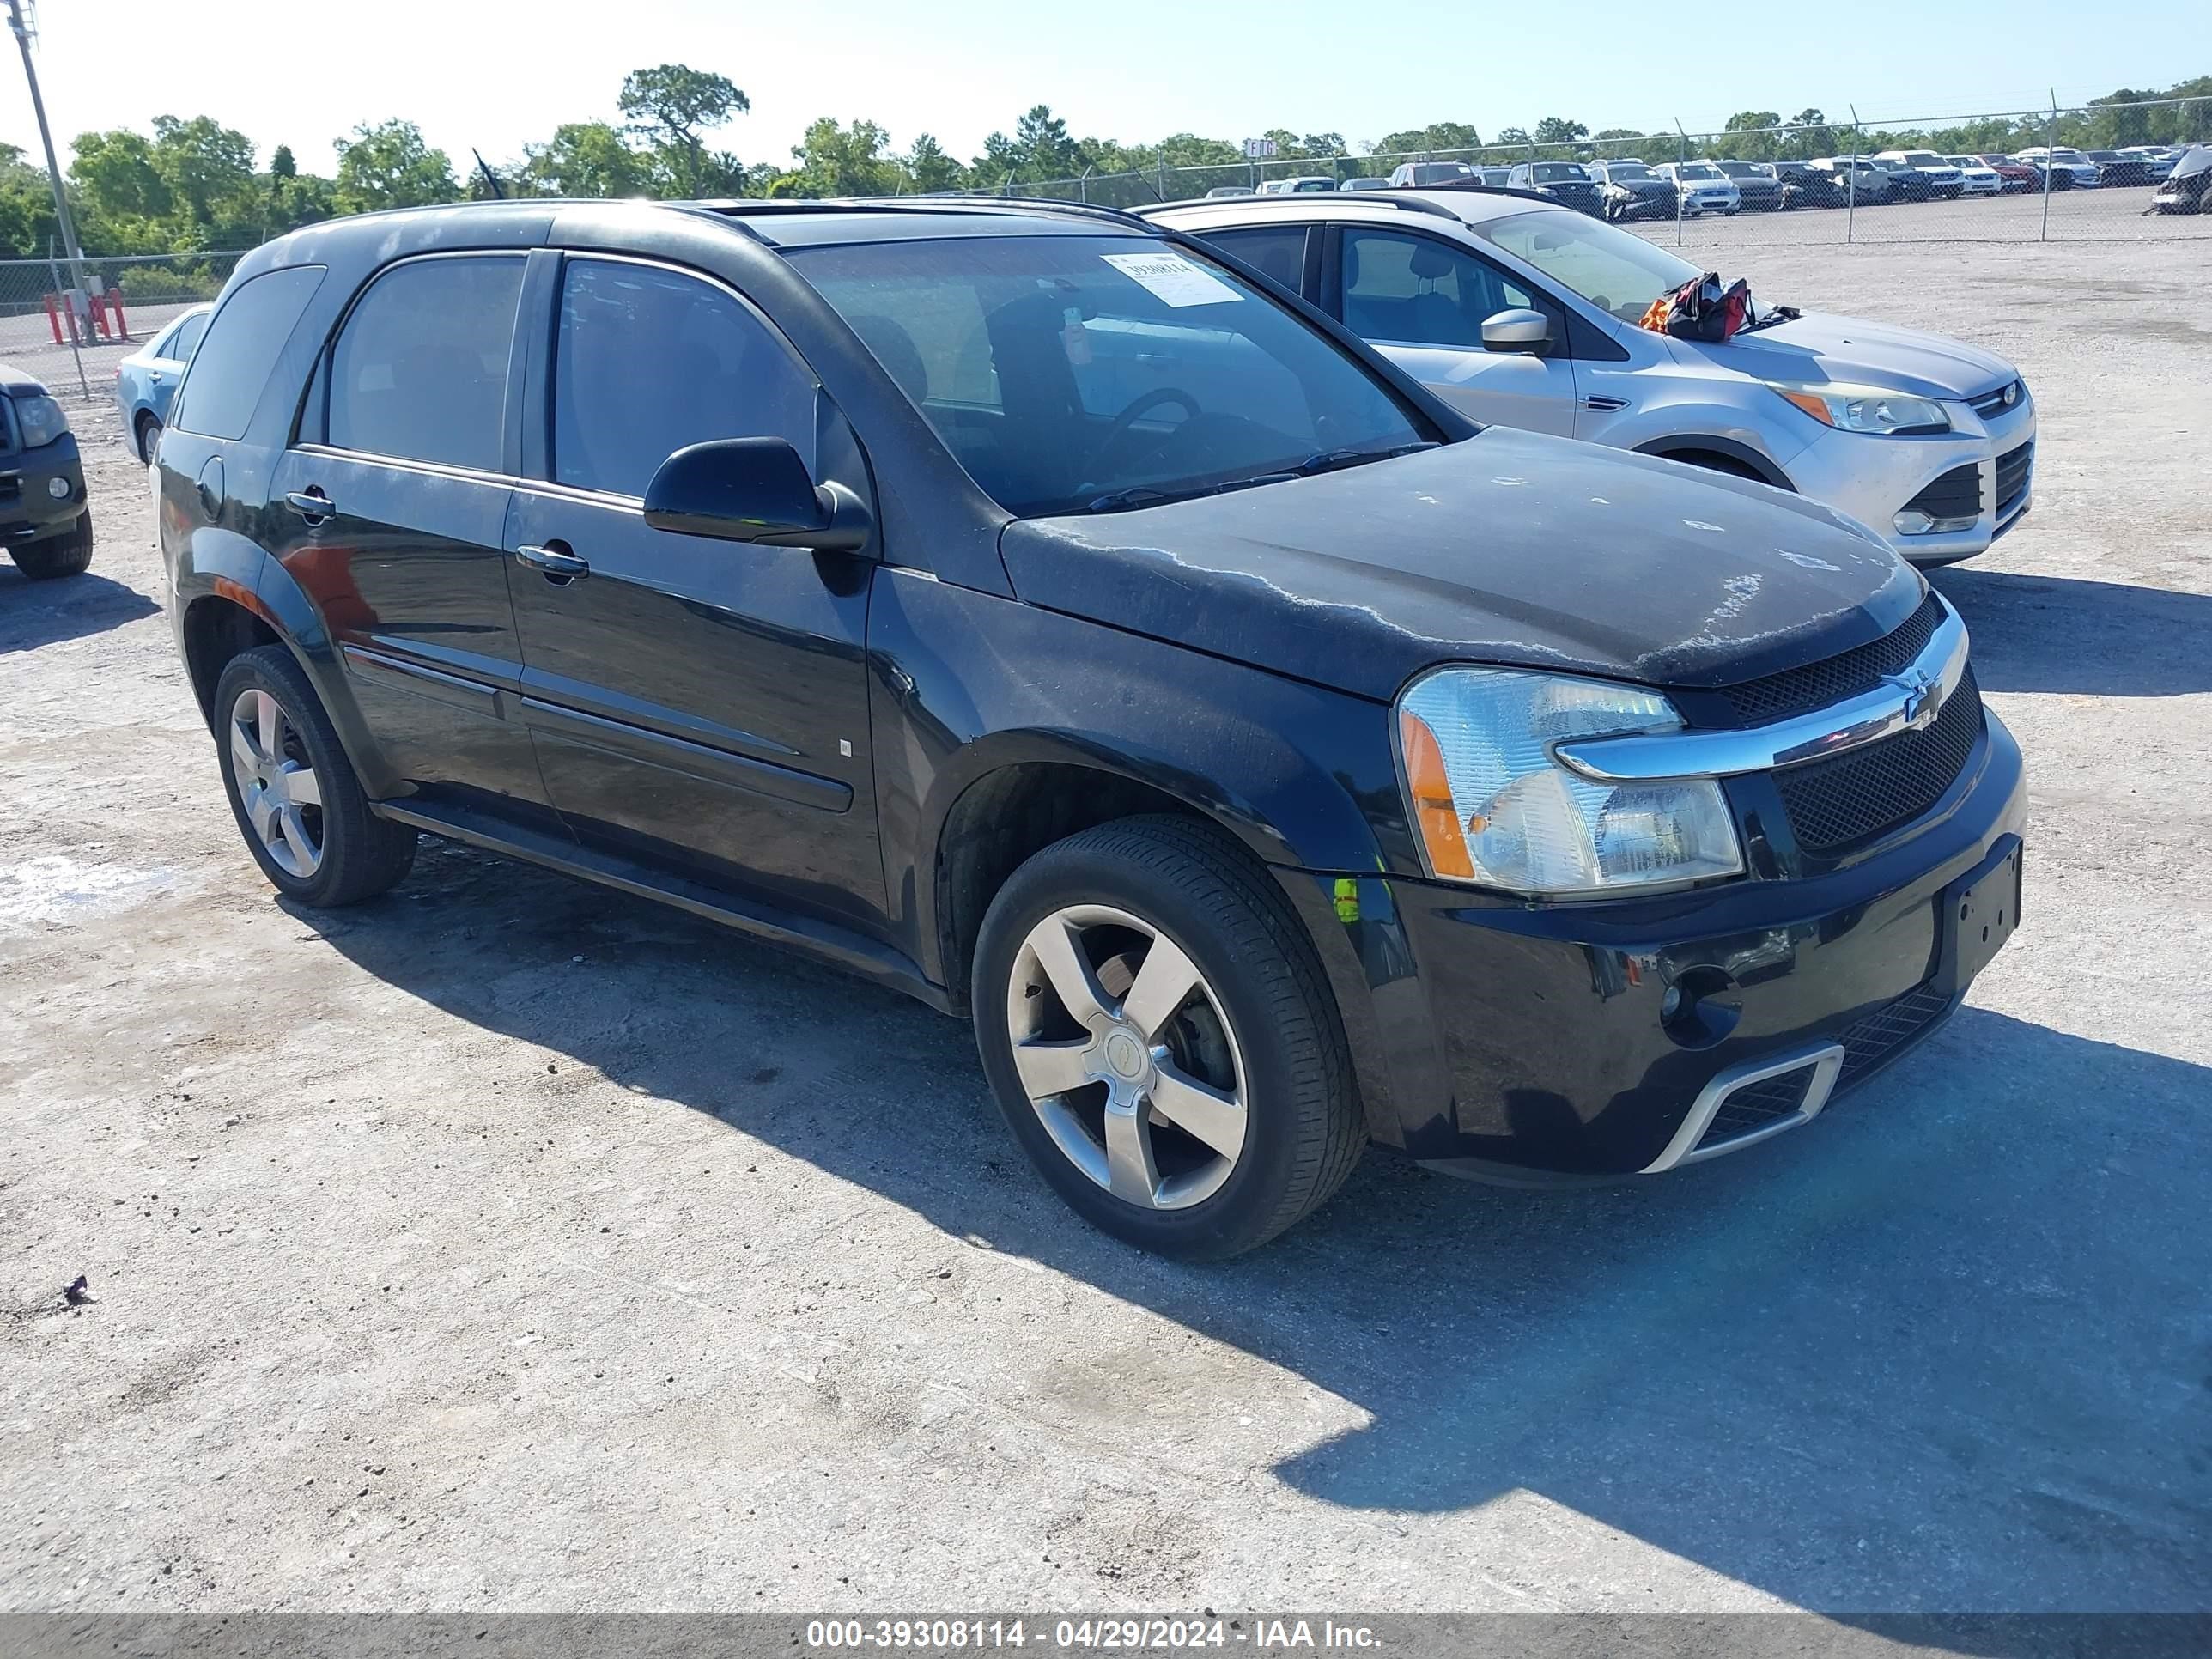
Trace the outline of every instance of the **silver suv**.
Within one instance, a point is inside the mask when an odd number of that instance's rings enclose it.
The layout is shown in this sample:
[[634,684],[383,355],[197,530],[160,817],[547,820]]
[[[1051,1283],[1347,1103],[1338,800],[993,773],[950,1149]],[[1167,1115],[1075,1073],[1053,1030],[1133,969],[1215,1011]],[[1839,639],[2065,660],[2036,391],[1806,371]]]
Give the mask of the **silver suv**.
[[1760,312],[1751,328],[1723,344],[1675,338],[1638,325],[1654,301],[1700,274],[1698,268],[1634,234],[1526,196],[1454,191],[1392,191],[1352,196],[1167,205],[1147,216],[1198,235],[1306,297],[1474,418],[1661,455],[1756,479],[1814,498],[1875,528],[1915,564],[1948,564],[1982,551],[2029,508],[2037,418],[2018,370],[2001,358],[1953,340],[1887,324],[1811,313],[1784,319]]

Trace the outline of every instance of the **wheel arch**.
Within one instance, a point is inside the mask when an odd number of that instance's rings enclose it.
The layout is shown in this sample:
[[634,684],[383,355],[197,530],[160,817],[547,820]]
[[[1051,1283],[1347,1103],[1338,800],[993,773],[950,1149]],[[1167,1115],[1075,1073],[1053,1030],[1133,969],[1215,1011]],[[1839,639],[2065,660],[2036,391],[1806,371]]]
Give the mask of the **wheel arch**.
[[1708,455],[1746,470],[1759,481],[1796,494],[1795,488],[1784,470],[1761,450],[1740,440],[1712,434],[1678,433],[1650,439],[1635,446],[1635,453],[1696,465]]

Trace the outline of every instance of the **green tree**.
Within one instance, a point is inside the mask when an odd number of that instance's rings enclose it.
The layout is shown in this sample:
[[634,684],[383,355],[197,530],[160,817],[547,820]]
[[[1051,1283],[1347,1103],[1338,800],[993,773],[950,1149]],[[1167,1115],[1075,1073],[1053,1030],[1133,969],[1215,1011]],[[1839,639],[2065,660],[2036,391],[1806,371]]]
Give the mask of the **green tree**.
[[1385,155],[1424,151],[1431,152],[1478,149],[1483,145],[1480,132],[1470,124],[1447,121],[1432,123],[1422,128],[1405,130],[1385,135],[1378,143],[1375,153]]
[[1515,126],[1510,126],[1500,131],[1496,137],[1498,145],[1526,148],[1534,142],[1528,130]]
[[428,146],[418,126],[411,121],[395,119],[374,125],[361,124],[351,138],[333,141],[338,161],[334,195],[338,210],[348,214],[454,201],[460,196],[446,153]]
[[1799,159],[1823,156],[1838,153],[1845,147],[1838,143],[1838,136],[1829,125],[1822,110],[1809,106],[1791,118],[1786,125],[1790,130],[1784,141],[1786,153]]
[[564,123],[544,143],[526,145],[526,159],[514,182],[519,193],[576,198],[624,198],[651,194],[658,180],[655,156],[635,147],[624,134],[606,122]]
[[58,236],[47,175],[43,169],[28,164],[20,147],[0,143],[0,257],[30,258],[45,255],[50,240]]
[[1589,130],[1584,124],[1564,118],[1545,117],[1539,121],[1533,135],[1533,141],[1539,145],[1561,146],[1572,144],[1588,136]]
[[925,132],[918,136],[902,161],[913,188],[921,192],[936,192],[958,188],[963,180],[964,170],[957,161],[946,153],[933,136]]
[[171,243],[174,196],[155,161],[153,144],[145,136],[125,129],[81,133],[73,142],[69,181],[81,246],[117,252],[167,252]]
[[1712,145],[1713,153],[1725,158],[1759,161],[1771,160],[1778,155],[1781,135],[1773,130],[1784,125],[1778,112],[1750,110],[1737,112],[1727,120],[1723,135]]
[[906,179],[896,161],[887,153],[889,132],[872,121],[857,119],[844,128],[832,117],[823,117],[810,124],[802,143],[791,152],[800,166],[780,178],[771,188],[772,195],[808,198],[866,197],[896,193]]
[[185,120],[164,114],[153,119],[152,161],[171,195],[178,231],[200,246],[227,246],[252,239],[262,222],[259,194],[255,187],[253,143],[243,134],[204,116]]
[[680,198],[734,194],[732,180],[743,180],[744,170],[734,156],[708,150],[703,131],[725,125],[737,114],[750,111],[750,100],[726,76],[680,64],[666,64],[632,71],[625,79],[617,98],[618,110],[629,119],[633,131],[648,137],[659,156],[663,192]]

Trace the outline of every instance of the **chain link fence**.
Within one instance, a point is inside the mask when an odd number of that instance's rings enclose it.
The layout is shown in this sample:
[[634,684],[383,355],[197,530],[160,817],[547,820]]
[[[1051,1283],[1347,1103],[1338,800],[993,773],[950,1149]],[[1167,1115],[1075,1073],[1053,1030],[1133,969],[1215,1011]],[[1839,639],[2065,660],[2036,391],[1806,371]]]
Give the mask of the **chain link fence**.
[[77,391],[75,353],[81,351],[88,382],[99,392],[118,360],[150,340],[186,308],[214,299],[242,254],[237,251],[180,255],[137,255],[82,258],[73,264],[64,256],[33,260],[0,260],[0,358],[59,390]]
[[[1809,120],[1717,131],[1607,132],[1559,143],[1495,143],[1476,149],[1285,157],[1006,184],[991,194],[1059,198],[1127,209],[1220,194],[1374,188],[1406,166],[1418,167],[1421,182],[1479,176],[1492,185],[1589,184],[1580,202],[1657,240],[1692,247],[1955,241],[2097,241],[2212,236],[2212,200],[2197,214],[2154,212],[2152,201],[2176,154],[2193,142],[2212,143],[2212,97],[1862,122]],[[1657,185],[1615,193],[1607,184]]]

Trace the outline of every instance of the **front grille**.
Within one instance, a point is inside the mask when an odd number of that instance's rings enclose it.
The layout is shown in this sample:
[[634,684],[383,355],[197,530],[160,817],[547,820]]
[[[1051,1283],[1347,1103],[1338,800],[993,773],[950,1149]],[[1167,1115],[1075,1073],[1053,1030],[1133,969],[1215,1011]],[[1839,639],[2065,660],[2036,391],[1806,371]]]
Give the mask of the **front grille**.
[[1918,730],[1902,732],[1840,755],[1783,769],[1773,775],[1800,849],[1816,856],[1831,856],[1927,812],[1958,779],[1984,727],[1984,718],[1975,678],[1970,668],[1932,723]]
[[[1836,1039],[1845,1053],[1829,1097],[1842,1094],[1924,1033],[1948,1010],[1951,1000],[1923,984],[1851,1024]],[[1816,1074],[1818,1061],[1810,1060],[1792,1071],[1740,1088],[1727,1097],[1698,1142],[1696,1151],[1713,1151],[1800,1112]]]
[[1847,1052],[1832,1093],[1842,1093],[1923,1033],[1948,1009],[1950,999],[1923,985],[1854,1024],[1838,1039]]
[[1808,665],[1717,690],[1713,695],[1726,703],[1741,726],[1755,726],[1836,702],[1880,686],[1885,675],[1899,672],[1920,656],[1942,620],[1942,605],[1932,592],[1917,611],[1882,639]]
[[1904,510],[1917,511],[1935,519],[1978,517],[1982,507],[1979,465],[1970,463],[1954,468],[1937,477],[1906,503]]
[[2032,439],[1998,457],[1996,465],[1996,514],[2000,518],[2009,513],[2025,495],[2032,476],[2033,444]]
[[1815,1073],[1815,1065],[1810,1063],[1790,1072],[1737,1089],[1725,1098],[1698,1144],[1699,1148],[1711,1147],[1737,1139],[1796,1113],[1802,1108]]
[[1968,400],[1969,406],[1978,415],[1984,417],[2000,413],[2008,406],[2007,393],[2011,392],[2013,401],[2016,403],[2022,389],[2019,381],[2015,380]]

